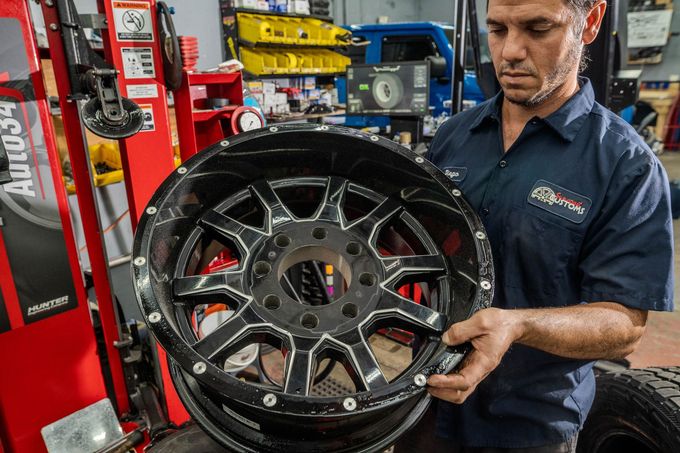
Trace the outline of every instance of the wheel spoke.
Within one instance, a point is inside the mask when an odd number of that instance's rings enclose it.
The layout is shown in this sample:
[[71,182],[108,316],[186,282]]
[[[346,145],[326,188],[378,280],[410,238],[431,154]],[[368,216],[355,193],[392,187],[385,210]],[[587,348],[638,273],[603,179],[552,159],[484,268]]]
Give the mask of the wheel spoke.
[[286,375],[284,381],[284,391],[285,393],[309,396],[315,373],[315,355],[310,348],[301,348],[296,346],[295,350],[289,352],[286,357]]
[[357,230],[357,233],[368,239],[369,243],[374,243],[374,237],[377,233],[378,229],[403,211],[403,207],[398,202],[391,198],[387,198],[365,216],[353,222],[347,229]]
[[406,298],[395,292],[388,290],[384,290],[376,311],[373,314],[373,316],[386,316],[395,318],[412,326],[424,328],[435,333],[441,333],[445,330],[447,319],[445,315],[423,305],[418,304]]
[[289,222],[295,218],[291,212],[286,207],[274,190],[268,181],[260,181],[250,185],[250,190],[253,196],[259,200],[268,213],[267,230],[270,235],[273,228],[278,225]]
[[257,242],[264,238],[267,235],[262,231],[242,223],[226,215],[217,212],[213,210],[209,210],[206,214],[204,214],[200,221],[201,226],[209,230],[226,239],[234,242],[242,248],[241,252],[244,258]]
[[243,271],[224,271],[208,274],[197,275],[177,278],[172,283],[174,297],[183,300],[187,299],[194,300],[198,303],[208,298],[219,298],[219,296],[225,296],[238,302],[243,302],[249,298],[243,293]]
[[362,334],[358,329],[343,337],[342,342],[343,349],[346,349],[349,366],[354,375],[357,384],[361,384],[364,390],[371,391],[389,384],[381,369],[379,364],[368,343]]
[[248,303],[241,310],[237,312],[226,321],[217,327],[217,329],[198,341],[194,346],[195,350],[204,357],[211,360],[218,356],[229,355],[238,351],[242,346],[241,342],[246,339],[249,332],[262,325],[262,320],[251,308]]
[[336,177],[329,177],[324,198],[315,215],[314,218],[338,223],[342,226],[345,222],[342,207],[348,182],[345,179]]
[[431,255],[397,256],[391,256],[382,258],[382,263],[386,274],[385,285],[389,285],[406,276],[423,276],[436,277],[445,273],[446,269],[446,265],[443,256],[436,254]]

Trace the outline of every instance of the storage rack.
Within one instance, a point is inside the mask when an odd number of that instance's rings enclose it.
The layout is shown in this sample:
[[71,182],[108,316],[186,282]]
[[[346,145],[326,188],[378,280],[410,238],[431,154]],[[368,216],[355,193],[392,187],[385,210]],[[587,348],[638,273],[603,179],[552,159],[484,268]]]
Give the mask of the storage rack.
[[[332,20],[329,16],[307,15],[238,8],[232,7],[232,0],[221,0],[220,4],[222,17],[225,59],[237,59],[244,63],[245,69],[244,74],[248,79],[259,78],[306,76],[329,76],[344,75],[346,66],[351,63],[348,58],[331,50],[350,44],[334,38],[332,30],[339,30],[332,24]],[[257,38],[257,34],[251,31],[261,17],[269,17],[279,33],[263,38]],[[309,30],[303,39],[296,35],[296,28]],[[330,36],[320,36],[324,30]]]

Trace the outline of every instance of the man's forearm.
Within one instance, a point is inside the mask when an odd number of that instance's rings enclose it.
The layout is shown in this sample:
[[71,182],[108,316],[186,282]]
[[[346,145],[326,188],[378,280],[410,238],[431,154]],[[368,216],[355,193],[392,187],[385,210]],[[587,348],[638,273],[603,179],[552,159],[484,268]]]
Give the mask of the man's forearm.
[[610,359],[623,358],[632,352],[639,342],[644,331],[647,316],[647,312],[628,308],[616,303],[606,302],[598,302],[561,308],[550,308],[515,310],[509,312],[517,326],[517,337],[515,342],[560,356],[578,359]]

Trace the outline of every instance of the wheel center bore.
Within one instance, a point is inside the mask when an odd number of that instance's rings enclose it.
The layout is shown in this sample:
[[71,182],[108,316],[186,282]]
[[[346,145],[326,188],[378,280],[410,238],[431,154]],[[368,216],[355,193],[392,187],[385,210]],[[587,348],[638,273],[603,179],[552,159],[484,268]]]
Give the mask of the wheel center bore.
[[305,336],[337,333],[354,328],[362,321],[362,313],[373,309],[375,296],[379,293],[379,282],[382,275],[369,246],[337,225],[325,222],[303,222],[283,227],[264,243],[254,258],[251,270],[251,289],[257,306],[263,316],[275,325]]

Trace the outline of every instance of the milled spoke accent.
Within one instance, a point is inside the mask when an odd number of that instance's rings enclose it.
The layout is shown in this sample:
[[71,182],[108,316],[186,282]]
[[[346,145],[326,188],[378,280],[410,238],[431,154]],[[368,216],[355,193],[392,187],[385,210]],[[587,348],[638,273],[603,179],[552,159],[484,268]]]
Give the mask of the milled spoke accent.
[[286,374],[284,380],[284,393],[306,396],[310,394],[315,372],[316,353],[314,347],[310,347],[312,342],[308,342],[311,344],[305,344],[298,339],[297,343],[294,349],[288,352],[286,359]]
[[245,338],[249,332],[263,326],[263,321],[252,309],[249,302],[215,330],[200,340],[194,345],[194,349],[201,355],[210,360],[214,359],[217,355],[229,355],[236,352],[244,345],[238,343]]
[[329,177],[328,180],[325,193],[324,198],[315,215],[314,218],[329,221],[340,224],[341,227],[344,226],[344,216],[342,210],[342,204],[343,204],[347,187],[348,181],[345,179],[337,177]]
[[213,210],[209,210],[200,220],[200,225],[216,234],[234,242],[242,248],[241,252],[244,259],[254,245],[266,236],[264,232],[255,228],[244,224],[224,214],[219,213]]
[[269,234],[271,234],[272,228],[280,224],[289,222],[295,218],[278,196],[268,181],[260,181],[253,184],[249,187],[251,194],[259,200],[268,213],[268,219],[266,223],[266,228]]
[[381,259],[386,275],[384,285],[386,286],[406,276],[420,276],[437,277],[445,273],[446,269],[446,265],[444,259],[441,255],[435,254],[433,255],[393,256],[385,257]]
[[198,303],[207,298],[215,298],[219,299],[219,296],[225,296],[238,302],[244,302],[249,298],[244,294],[243,281],[243,271],[223,271],[214,273],[182,277],[174,279],[172,285],[174,297],[183,301],[187,299],[196,301]]
[[346,228],[356,230],[357,233],[367,238],[369,243],[373,243],[378,230],[382,226],[398,215],[403,211],[403,207],[398,202],[391,198],[387,198],[365,216],[355,221]]
[[424,328],[435,333],[443,333],[446,327],[447,319],[445,315],[423,305],[418,304],[406,298],[395,292],[388,290],[384,290],[378,305],[377,309],[372,316],[381,316],[388,315],[398,319],[416,327]]
[[388,384],[388,382],[382,371],[378,362],[366,339],[364,339],[363,334],[357,329],[344,337],[343,346],[347,350],[350,367],[354,373],[354,377],[366,391],[376,390]]

